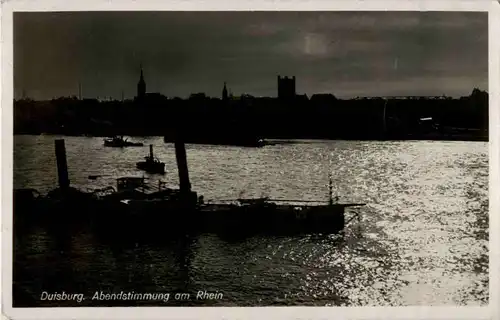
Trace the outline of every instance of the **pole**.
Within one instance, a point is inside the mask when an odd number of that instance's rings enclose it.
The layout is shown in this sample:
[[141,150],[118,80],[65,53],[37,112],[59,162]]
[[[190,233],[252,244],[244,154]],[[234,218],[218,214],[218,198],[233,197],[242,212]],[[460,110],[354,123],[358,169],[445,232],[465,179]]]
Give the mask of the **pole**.
[[68,189],[70,185],[68,174],[67,161],[66,156],[65,143],[64,139],[56,139],[55,142],[55,149],[57,166],[59,187],[62,189]]
[[178,132],[175,141],[175,150],[179,176],[179,187],[181,192],[185,192],[189,193],[191,191],[191,187],[189,177],[186,152],[184,143],[179,136]]
[[387,127],[386,112],[388,100],[386,99],[384,104],[383,113],[383,134],[385,135],[387,132]]

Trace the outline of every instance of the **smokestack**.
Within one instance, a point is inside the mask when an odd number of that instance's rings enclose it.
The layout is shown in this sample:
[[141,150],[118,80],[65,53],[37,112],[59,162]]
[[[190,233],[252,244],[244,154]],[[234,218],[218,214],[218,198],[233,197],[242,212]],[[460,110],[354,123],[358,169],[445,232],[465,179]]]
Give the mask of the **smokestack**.
[[66,158],[65,143],[64,139],[56,139],[55,142],[55,147],[57,166],[59,187],[62,189],[68,189],[70,184],[69,178],[68,177],[67,160]]
[[187,159],[184,141],[180,137],[177,133],[175,140],[175,150],[179,176],[179,187],[181,192],[185,192],[187,193],[191,191],[191,187],[189,179],[189,175],[187,163]]

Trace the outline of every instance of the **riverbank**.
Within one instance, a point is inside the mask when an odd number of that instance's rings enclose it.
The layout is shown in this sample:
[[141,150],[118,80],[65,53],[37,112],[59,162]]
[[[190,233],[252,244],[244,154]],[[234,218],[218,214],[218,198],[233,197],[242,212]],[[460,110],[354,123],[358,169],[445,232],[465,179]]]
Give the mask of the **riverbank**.
[[[347,136],[338,137],[304,136],[266,136],[264,139],[271,142],[279,141],[279,144],[284,143],[292,143],[296,140],[319,140],[334,141],[338,140],[349,141],[467,141],[488,142],[490,137],[486,134],[409,134],[407,135],[398,135],[382,137],[367,137],[357,136],[353,137]],[[237,143],[237,139],[233,138],[225,140],[210,140],[205,137],[197,139],[196,137],[190,137],[187,143],[199,144],[230,145],[239,145],[244,143]],[[114,135],[112,134],[87,134],[75,133],[71,134],[51,133],[14,133],[18,136],[25,135],[62,136],[77,137],[89,137],[106,138]],[[127,136],[138,138],[144,137],[145,138],[160,135],[153,135],[132,133],[134,134],[123,134]],[[163,141],[166,143],[172,143],[173,139],[168,138]]]

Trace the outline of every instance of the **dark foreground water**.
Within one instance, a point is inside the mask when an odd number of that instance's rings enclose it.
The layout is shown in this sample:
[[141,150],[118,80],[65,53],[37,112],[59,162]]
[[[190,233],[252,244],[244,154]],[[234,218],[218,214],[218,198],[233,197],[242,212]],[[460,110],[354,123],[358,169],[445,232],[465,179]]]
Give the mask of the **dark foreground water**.
[[[266,305],[406,306],[411,305],[483,305],[488,303],[488,145],[481,142],[422,142],[418,141],[388,142],[301,141],[294,144],[283,144],[257,149],[217,146],[187,145],[187,154],[193,188],[208,199],[266,196],[291,199],[327,199],[328,171],[332,173],[340,202],[362,202],[368,205],[358,210],[363,219],[349,225],[344,236],[258,237],[234,241],[207,234],[198,237],[155,244],[113,241],[113,229],[106,241],[85,230],[74,231],[70,237],[61,239],[42,229],[15,235],[14,276],[14,306],[179,305],[259,306]],[[166,163],[168,173],[161,179],[174,187],[178,180],[173,145],[163,143],[161,138],[133,139],[145,142],[145,147],[124,149],[104,148],[100,138],[65,137],[71,184],[82,189],[115,185],[115,178],[123,176],[141,176],[134,166],[147,152],[147,144],[153,143],[158,157]],[[55,187],[57,182],[53,136],[16,136],[14,143],[14,184],[16,188],[33,187],[44,193]],[[100,301],[91,298],[106,293],[171,293],[169,300]],[[50,293],[82,293],[86,298],[81,302],[40,300],[43,291]],[[198,291],[221,293],[217,299],[195,299]],[[104,174],[96,181],[89,180],[88,175]],[[175,292],[192,294],[189,298],[185,295],[175,300]],[[154,182],[160,177],[148,175]]]

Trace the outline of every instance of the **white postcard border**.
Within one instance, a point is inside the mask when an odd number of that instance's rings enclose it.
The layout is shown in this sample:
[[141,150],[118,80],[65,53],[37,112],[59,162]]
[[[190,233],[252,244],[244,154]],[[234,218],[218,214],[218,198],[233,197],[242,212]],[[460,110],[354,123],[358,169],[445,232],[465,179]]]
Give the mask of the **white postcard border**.
[[[498,304],[500,283],[498,275],[499,269],[499,245],[500,181],[500,91],[500,5],[498,1],[482,0],[469,1],[453,0],[441,0],[411,1],[397,0],[383,1],[373,0],[339,1],[315,0],[271,1],[267,0],[251,1],[240,0],[228,2],[217,0],[208,1],[194,0],[162,1],[131,1],[127,0],[105,1],[90,0],[78,2],[44,0],[42,1],[7,1],[1,5],[1,47],[2,57],[0,63],[2,83],[0,87],[1,105],[1,149],[2,181],[0,185],[2,230],[1,242],[2,260],[2,313],[4,317],[15,319],[167,319],[335,319],[341,318],[372,319],[492,319],[500,316]],[[490,272],[489,295],[489,307],[273,307],[179,307],[49,308],[12,308],[12,227],[13,145],[13,27],[12,11],[155,11],[157,10],[190,11],[255,10],[318,11],[322,10],[349,11],[489,11],[489,146],[489,194],[490,218],[489,237],[490,251],[489,268]]]

